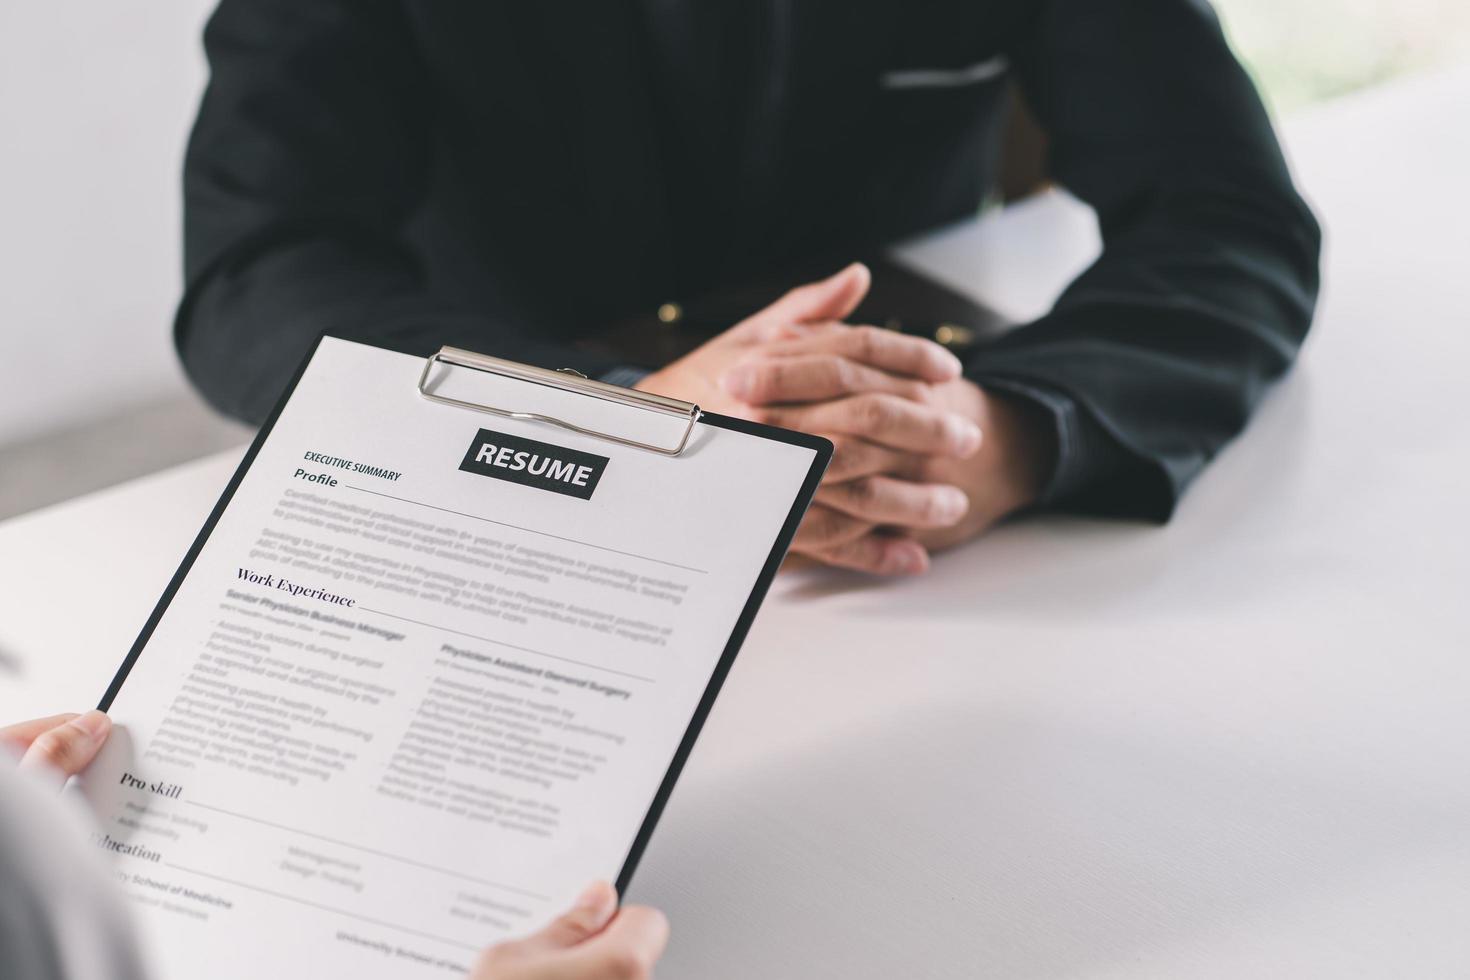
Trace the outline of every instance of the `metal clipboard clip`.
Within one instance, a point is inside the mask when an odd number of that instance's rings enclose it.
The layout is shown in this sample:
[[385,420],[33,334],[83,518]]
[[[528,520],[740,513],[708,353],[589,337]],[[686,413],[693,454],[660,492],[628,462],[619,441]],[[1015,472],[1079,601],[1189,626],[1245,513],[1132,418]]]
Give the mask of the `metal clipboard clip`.
[[[570,369],[552,370],[530,366],[453,347],[445,346],[427,359],[418,381],[418,391],[422,397],[438,402],[515,420],[544,422],[585,435],[669,456],[677,456],[684,450],[700,414],[700,408],[693,403],[621,387],[590,379]],[[676,445],[662,446],[630,439],[608,432],[594,430],[545,414],[512,410],[441,395],[429,390],[428,382],[435,365],[442,364],[471,369],[548,387],[683,419],[686,423]]]

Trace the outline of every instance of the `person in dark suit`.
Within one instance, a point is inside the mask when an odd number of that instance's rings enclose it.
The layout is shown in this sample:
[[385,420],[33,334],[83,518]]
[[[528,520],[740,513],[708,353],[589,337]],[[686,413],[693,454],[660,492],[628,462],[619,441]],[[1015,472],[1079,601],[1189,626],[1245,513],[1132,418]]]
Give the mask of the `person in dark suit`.
[[[188,373],[216,407],[246,420],[262,420],[314,338],[326,331],[425,355],[445,343],[624,383],[835,438],[839,450],[794,548],[824,562],[886,573],[922,571],[930,550],[965,539],[1024,507],[1167,520],[1187,484],[1243,425],[1268,384],[1286,372],[1308,329],[1318,284],[1319,229],[1293,185],[1262,106],[1205,0],[601,0],[513,3],[418,0],[223,0],[204,33],[211,74],[185,162],[185,291],[176,322],[177,344]],[[1012,80],[1046,133],[1048,175],[1097,210],[1105,249],[1045,316],[983,343],[949,349],[921,336],[862,326],[869,271],[859,264],[813,283],[810,269],[876,253],[893,240],[973,214],[996,185],[998,136]],[[681,357],[632,341],[640,317],[702,342]],[[895,318],[923,323],[926,306],[954,300],[932,283],[909,294]],[[729,302],[746,283],[803,285],[771,304]]]

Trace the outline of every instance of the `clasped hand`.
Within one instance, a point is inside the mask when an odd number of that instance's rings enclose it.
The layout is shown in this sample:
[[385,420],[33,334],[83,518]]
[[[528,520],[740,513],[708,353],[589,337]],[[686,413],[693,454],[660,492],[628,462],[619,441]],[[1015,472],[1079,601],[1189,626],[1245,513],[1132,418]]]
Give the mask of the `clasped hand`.
[[825,563],[881,574],[914,574],[928,569],[929,551],[963,541],[1034,498],[1045,474],[1049,452],[1047,427],[1031,408],[992,395],[961,376],[961,363],[948,350],[926,339],[844,322],[865,296],[871,279],[864,265],[852,265],[828,279],[796,288],[780,300],[642,381],[638,388],[698,403],[707,410],[821,435],[834,442],[835,455],[793,544],[793,551]]

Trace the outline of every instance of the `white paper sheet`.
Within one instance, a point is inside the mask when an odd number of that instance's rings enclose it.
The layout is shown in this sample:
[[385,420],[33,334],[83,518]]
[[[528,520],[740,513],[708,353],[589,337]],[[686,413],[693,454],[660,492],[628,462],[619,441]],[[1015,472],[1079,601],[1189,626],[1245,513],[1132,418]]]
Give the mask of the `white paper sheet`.
[[[483,945],[536,928],[567,904],[590,878],[615,879],[817,454],[812,449],[700,424],[686,454],[673,459],[533,423],[511,421],[423,400],[414,389],[422,360],[327,338],[110,706],[118,730],[80,786],[102,815],[97,844],[113,854],[163,978],[399,977],[463,972]],[[538,461],[517,438],[606,459],[583,500],[591,474],[560,459]],[[480,376],[495,396],[525,396],[515,408],[534,411],[547,389]],[[508,481],[540,466],[540,477],[579,486],[569,494]],[[614,429],[632,408],[608,406],[601,421]],[[480,459],[494,475],[460,469],[467,456]],[[459,396],[473,395],[473,372],[456,380]]]

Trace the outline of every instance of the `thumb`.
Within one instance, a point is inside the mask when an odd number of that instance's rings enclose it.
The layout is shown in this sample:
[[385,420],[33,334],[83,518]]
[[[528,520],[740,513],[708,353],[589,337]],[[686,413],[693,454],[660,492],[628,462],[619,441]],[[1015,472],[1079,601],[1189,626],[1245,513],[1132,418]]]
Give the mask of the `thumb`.
[[524,950],[558,950],[576,946],[601,931],[617,912],[617,894],[613,886],[605,882],[595,882],[584,890],[570,909],[539,931],[516,944]]
[[854,263],[826,279],[800,286],[790,291],[753,318],[751,322],[757,324],[763,339],[779,339],[791,325],[815,321],[844,320],[861,302],[871,286],[871,273],[863,263]]
[[20,761],[21,768],[47,771],[64,778],[78,774],[91,762],[105,741],[111,729],[111,721],[104,713],[94,710],[66,721],[37,735],[26,750]]

